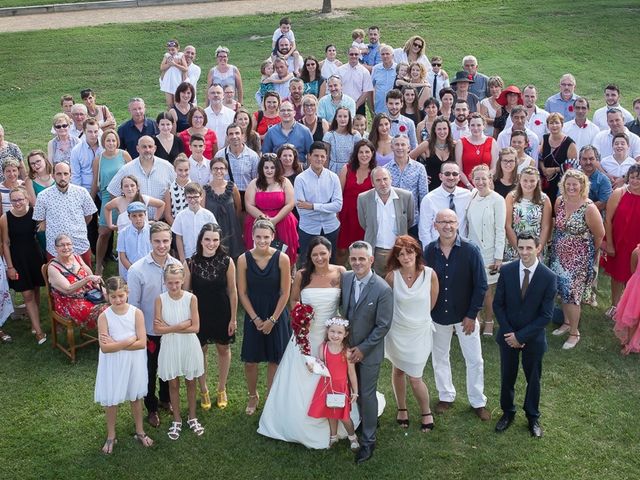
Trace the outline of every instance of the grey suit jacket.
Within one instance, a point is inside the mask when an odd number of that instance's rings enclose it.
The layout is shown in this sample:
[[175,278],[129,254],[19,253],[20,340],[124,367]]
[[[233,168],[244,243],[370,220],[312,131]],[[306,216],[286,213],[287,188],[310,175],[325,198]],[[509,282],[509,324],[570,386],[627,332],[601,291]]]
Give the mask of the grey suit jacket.
[[[364,355],[362,364],[380,364],[384,358],[384,344],[383,340],[391,325],[393,309],[393,296],[391,288],[381,277],[373,273],[368,283],[364,286],[351,318],[347,318],[350,322],[350,345],[359,349]],[[354,272],[350,271],[342,274],[342,299],[341,310],[344,316],[348,315],[350,304],[354,302],[353,293],[353,283],[355,276]]]
[[[376,246],[378,230],[377,211],[377,205],[375,199],[375,188],[362,193],[358,195],[357,208],[359,222],[365,233],[364,239],[374,247]],[[403,235],[407,234],[408,229],[414,222],[414,204],[411,192],[400,188],[392,187],[399,198],[393,200],[396,214],[396,229],[397,235]]]

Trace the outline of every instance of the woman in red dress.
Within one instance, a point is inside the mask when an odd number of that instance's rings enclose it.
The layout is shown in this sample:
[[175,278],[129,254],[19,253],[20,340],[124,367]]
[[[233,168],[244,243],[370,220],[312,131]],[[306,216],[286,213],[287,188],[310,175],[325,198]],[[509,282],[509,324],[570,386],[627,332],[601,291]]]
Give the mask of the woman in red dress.
[[615,312],[615,308],[632,273],[630,265],[631,254],[640,241],[640,224],[637,220],[640,216],[640,165],[631,165],[627,173],[627,185],[619,188],[614,191],[607,202],[605,223],[606,243],[606,255],[601,262],[606,272],[611,278],[611,295],[612,307],[607,313],[611,316]]
[[465,187],[471,190],[472,186],[469,179],[471,172],[475,166],[482,164],[489,166],[492,172],[495,172],[499,149],[496,141],[492,138],[484,134],[485,122],[484,117],[478,113],[473,113],[469,115],[469,127],[471,134],[467,137],[462,137],[456,145],[455,152],[456,162],[460,168],[461,174],[460,186]]
[[61,233],[55,240],[55,246],[57,255],[49,264],[47,272],[53,299],[53,308],[55,312],[72,319],[77,325],[90,329],[96,329],[98,315],[109,305],[105,303],[96,304],[84,298],[84,294],[88,291],[98,287],[101,277],[93,274],[91,270],[84,262],[80,256],[73,254],[73,243],[70,237]]
[[340,229],[337,242],[337,265],[345,265],[349,245],[355,241],[364,239],[364,231],[359,223],[357,213],[357,199],[359,194],[373,188],[370,177],[370,173],[376,166],[376,149],[371,141],[364,139],[355,144],[348,164],[341,169],[339,177],[343,193],[343,206],[338,215],[340,223]]
[[190,127],[178,134],[183,143],[184,152],[188,157],[191,156],[190,141],[191,136],[195,134],[199,134],[203,136],[205,143],[205,149],[203,153],[204,157],[210,160],[212,159],[214,154],[218,151],[218,140],[214,131],[206,127],[208,119],[205,110],[200,107],[195,107],[188,113],[188,120]]

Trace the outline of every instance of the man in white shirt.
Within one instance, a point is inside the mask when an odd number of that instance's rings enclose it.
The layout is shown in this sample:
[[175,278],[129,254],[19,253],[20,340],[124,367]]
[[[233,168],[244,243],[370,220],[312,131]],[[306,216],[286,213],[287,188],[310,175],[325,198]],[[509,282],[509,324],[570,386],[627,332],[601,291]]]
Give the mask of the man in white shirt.
[[467,189],[458,186],[460,175],[460,167],[453,161],[447,161],[442,164],[439,177],[442,182],[440,186],[427,194],[422,201],[420,208],[419,229],[419,238],[424,248],[439,237],[434,225],[437,213],[444,209],[448,209],[453,210],[458,218],[459,228],[459,232],[466,232],[466,211],[471,199],[471,192]]
[[215,132],[217,141],[219,147],[223,146],[222,142],[224,142],[226,137],[226,129],[228,125],[232,123],[235,115],[234,111],[222,104],[224,94],[223,87],[219,84],[212,84],[208,90],[209,106],[205,110],[207,118],[207,127]]
[[511,123],[511,127],[507,127],[498,135],[497,142],[500,149],[510,146],[511,142],[511,132],[517,130],[521,130],[526,132],[529,141],[529,145],[524,151],[535,160],[537,160],[540,141],[537,134],[526,126],[527,118],[527,114],[524,106],[517,105],[512,110],[510,115]]
[[575,119],[564,123],[563,128],[563,133],[573,139],[579,152],[583,146],[592,144],[595,137],[600,131],[599,127],[587,119],[590,106],[588,100],[583,97],[577,97],[574,103]]
[[620,91],[618,86],[614,84],[609,84],[604,88],[605,106],[595,111],[592,121],[598,126],[600,130],[608,130],[607,111],[612,108],[618,108],[622,113],[625,124],[633,120],[633,115],[620,105]]
[[613,136],[618,133],[625,133],[629,139],[629,156],[640,162],[640,137],[632,133],[625,127],[622,111],[614,107],[607,112],[607,122],[610,130],[602,131],[596,135],[593,141],[593,145],[597,148],[602,158],[613,155]]
[[88,112],[87,108],[84,104],[80,103],[75,103],[71,108],[71,117],[73,121],[72,125],[69,128],[69,134],[78,138],[82,137],[84,133],[84,122],[88,117]]
[[435,56],[430,59],[432,69],[431,67],[427,74],[427,82],[431,85],[432,95],[430,95],[438,100],[440,91],[444,88],[449,88],[450,86],[448,76],[445,76],[445,72],[442,68],[443,61],[441,56]]
[[355,100],[356,106],[356,113],[365,114],[366,110],[366,102],[371,96],[374,89],[372,84],[371,75],[367,68],[358,61],[359,48],[351,46],[348,51],[349,61],[338,68],[338,74],[341,78],[342,84],[342,89],[345,94]]
[[[188,67],[187,74],[187,80],[194,88],[197,96],[197,86],[198,82],[201,75],[201,67],[200,67],[194,63],[196,56],[196,50],[194,46],[189,45],[184,48],[183,53],[186,62]],[[197,105],[196,97],[195,95],[191,102],[195,105]]]
[[[336,245],[340,224],[336,214],[343,208],[342,190],[338,176],[325,167],[328,155],[327,144],[321,141],[312,142],[307,159],[309,167],[297,176],[294,183],[294,195],[299,216],[299,259],[305,259],[309,241],[315,236],[321,235],[326,237],[332,244]],[[331,263],[335,263],[336,248],[332,250]]]
[[392,187],[392,180],[390,172],[384,167],[375,167],[370,174],[374,188],[358,195],[357,203],[358,221],[365,232],[364,239],[374,247],[374,269],[378,275],[385,277],[387,259],[395,243],[397,236],[407,234],[409,227],[414,223],[414,204],[411,192],[398,188]]
[[[527,120],[526,127],[535,132],[540,142],[542,142],[544,134],[548,132],[546,120],[549,115],[549,113],[537,106],[537,88],[532,84],[528,84],[523,90],[523,100],[527,115]],[[508,127],[513,123],[509,117],[505,126]]]
[[454,106],[454,110],[455,120],[451,126],[451,133],[453,138],[457,141],[461,138],[470,135],[470,132],[468,122],[469,109],[466,101],[461,99],[456,99]]

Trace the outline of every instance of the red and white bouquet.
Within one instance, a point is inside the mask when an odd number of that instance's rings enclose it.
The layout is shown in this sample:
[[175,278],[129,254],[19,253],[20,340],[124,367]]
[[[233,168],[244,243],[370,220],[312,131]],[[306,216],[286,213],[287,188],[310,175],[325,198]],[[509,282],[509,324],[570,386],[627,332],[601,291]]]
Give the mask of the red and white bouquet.
[[295,342],[303,355],[311,355],[311,350],[309,336],[311,322],[314,317],[314,308],[307,304],[299,303],[293,308],[291,314],[292,320],[291,324],[294,334]]

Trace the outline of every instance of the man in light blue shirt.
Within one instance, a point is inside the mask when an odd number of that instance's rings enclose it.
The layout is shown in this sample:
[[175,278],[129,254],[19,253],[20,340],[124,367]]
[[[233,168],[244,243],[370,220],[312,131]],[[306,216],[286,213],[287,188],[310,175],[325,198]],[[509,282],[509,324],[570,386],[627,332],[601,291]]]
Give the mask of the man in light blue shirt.
[[318,101],[318,116],[330,123],[333,121],[337,108],[342,107],[348,108],[350,110],[352,118],[356,115],[356,104],[354,99],[343,93],[341,76],[336,75],[331,75],[327,81],[327,88],[329,92]]
[[91,192],[93,180],[93,163],[96,156],[101,154],[104,150],[99,143],[99,136],[100,132],[98,122],[93,118],[88,118],[84,123],[82,141],[73,148],[70,155],[71,175],[71,183],[82,187]]
[[147,337],[147,359],[148,381],[149,388],[144,400],[148,413],[147,419],[150,425],[157,428],[160,424],[158,413],[159,405],[168,406],[170,401],[168,383],[160,380],[159,401],[156,395],[156,380],[161,336],[157,335],[153,327],[155,303],[156,298],[167,290],[164,281],[164,268],[170,264],[181,264],[178,260],[168,254],[171,247],[171,227],[163,222],[155,222],[150,229],[150,239],[152,247],[152,251],[131,266],[128,273],[129,303],[143,312]]
[[550,113],[557,112],[563,115],[565,123],[575,118],[574,101],[579,97],[574,93],[576,85],[575,77],[572,74],[568,73],[562,76],[560,80],[560,92],[550,97],[546,100],[544,109]]
[[[325,167],[328,157],[327,146],[324,142],[316,141],[311,145],[309,155],[309,167],[295,178],[294,195],[299,216],[299,234],[300,244],[299,257],[303,262],[306,257],[308,245],[312,238],[319,235],[325,236],[332,244],[336,245],[340,224],[336,214],[341,211],[343,202],[341,185],[337,175]],[[331,262],[335,263],[336,249],[332,249]]]
[[262,153],[275,153],[279,147],[286,143],[294,145],[298,153],[300,162],[305,163],[307,154],[313,141],[313,138],[309,129],[305,126],[295,121],[295,111],[292,103],[288,101],[283,101],[280,106],[280,112],[281,122],[275,125],[268,130],[264,138],[262,149]]
[[378,26],[371,26],[368,30],[369,42],[371,42],[367,45],[368,49],[368,53],[362,55],[362,61],[366,68],[370,71],[372,70],[372,67],[381,62],[379,37],[380,39],[380,30]]
[[393,49],[387,45],[380,45],[380,54],[382,62],[374,66],[371,73],[371,77],[374,88],[374,102],[373,109],[375,113],[387,113],[386,104],[386,95],[394,86],[396,75],[396,65],[393,60]]

